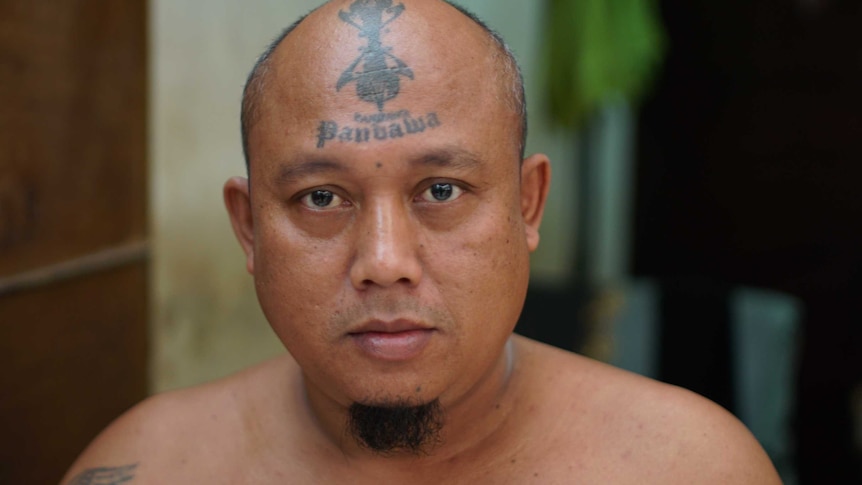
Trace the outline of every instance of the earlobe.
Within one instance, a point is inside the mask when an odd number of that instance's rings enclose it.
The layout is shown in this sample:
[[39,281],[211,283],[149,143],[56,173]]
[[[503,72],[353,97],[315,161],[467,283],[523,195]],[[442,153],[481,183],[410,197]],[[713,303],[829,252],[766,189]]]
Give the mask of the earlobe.
[[534,251],[538,247],[539,239],[539,229],[541,222],[550,185],[551,171],[550,162],[547,156],[543,154],[534,154],[523,161],[521,169],[521,208],[522,216],[525,226],[527,244],[530,251]]
[[247,272],[254,274],[254,223],[252,213],[248,179],[240,177],[233,177],[225,183],[223,190],[224,201],[229,215],[234,233],[246,255]]

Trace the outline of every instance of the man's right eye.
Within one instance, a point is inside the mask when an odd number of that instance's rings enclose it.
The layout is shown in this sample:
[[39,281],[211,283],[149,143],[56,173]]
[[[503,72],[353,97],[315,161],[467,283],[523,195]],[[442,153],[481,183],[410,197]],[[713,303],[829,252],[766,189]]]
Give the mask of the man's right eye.
[[316,209],[314,210],[333,208],[341,206],[344,202],[341,197],[328,190],[315,190],[305,195],[301,200],[302,204],[311,209]]

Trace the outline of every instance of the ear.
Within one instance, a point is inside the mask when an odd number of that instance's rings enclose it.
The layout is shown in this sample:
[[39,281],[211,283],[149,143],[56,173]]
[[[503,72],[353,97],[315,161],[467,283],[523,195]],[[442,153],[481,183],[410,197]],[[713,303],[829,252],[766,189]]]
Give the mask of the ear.
[[539,230],[550,185],[551,171],[550,162],[547,156],[543,154],[534,154],[523,161],[521,168],[521,211],[523,220],[525,224],[526,238],[528,247],[531,252],[535,250],[539,243]]
[[249,183],[247,179],[240,177],[233,177],[226,182],[223,189],[223,195],[225,204],[230,217],[231,223],[235,234],[246,255],[247,272],[254,274],[254,224],[250,198]]

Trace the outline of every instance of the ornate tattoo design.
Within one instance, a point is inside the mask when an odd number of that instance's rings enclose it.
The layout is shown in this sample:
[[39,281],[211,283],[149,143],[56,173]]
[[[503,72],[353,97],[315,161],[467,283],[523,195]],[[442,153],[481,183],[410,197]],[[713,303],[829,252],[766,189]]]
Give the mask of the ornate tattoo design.
[[440,126],[441,122],[436,112],[430,112],[416,116],[406,109],[393,112],[384,112],[384,104],[400,94],[401,76],[414,80],[414,74],[409,66],[391,53],[392,47],[382,45],[381,37],[386,26],[398,18],[406,9],[402,2],[393,6],[393,0],[355,0],[347,11],[339,10],[339,17],[342,21],[358,29],[360,37],[368,40],[367,45],[360,49],[361,54],[341,75],[336,85],[337,92],[352,82],[356,82],[357,97],[361,100],[376,105],[378,111],[371,114],[355,113],[353,119],[346,122],[321,120],[316,130],[317,148],[322,149],[330,142],[364,144],[417,135]]
[[73,478],[68,485],[114,485],[126,483],[134,479],[134,474],[137,464],[132,464],[119,467],[109,467],[91,468],[84,471]]
[[382,45],[381,36],[385,27],[400,16],[406,8],[403,4],[393,5],[393,0],[356,0],[349,6],[349,12],[339,11],[339,16],[341,20],[359,29],[359,36],[368,38],[368,44],[361,50],[361,54],[341,75],[336,86],[337,92],[351,82],[356,81],[357,96],[364,101],[376,104],[379,111],[383,112],[384,103],[396,97],[400,91],[400,76],[404,76],[412,80],[414,76],[412,71],[406,64],[391,53],[392,48]]

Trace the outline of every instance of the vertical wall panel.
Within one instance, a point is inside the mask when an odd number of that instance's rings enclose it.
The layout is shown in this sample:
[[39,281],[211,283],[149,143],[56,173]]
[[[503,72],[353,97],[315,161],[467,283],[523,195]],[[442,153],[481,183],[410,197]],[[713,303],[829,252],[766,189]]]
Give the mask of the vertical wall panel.
[[42,0],[5,0],[0,3],[0,390],[0,428],[5,436],[0,442],[0,483],[55,483],[88,441],[116,415],[146,395],[147,277],[146,240],[146,0]]

